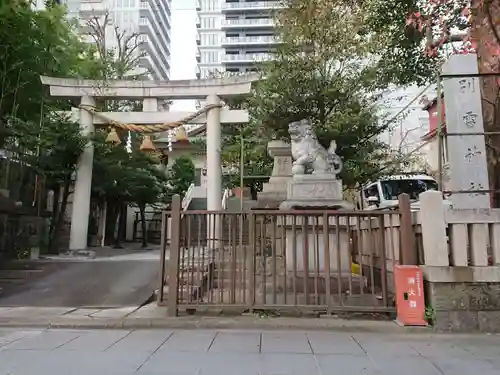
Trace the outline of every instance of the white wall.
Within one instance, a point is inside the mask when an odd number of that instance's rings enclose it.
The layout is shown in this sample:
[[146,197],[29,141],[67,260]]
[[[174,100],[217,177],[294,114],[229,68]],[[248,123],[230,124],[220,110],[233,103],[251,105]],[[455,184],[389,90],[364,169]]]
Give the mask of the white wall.
[[[413,86],[407,87],[391,87],[382,97],[378,102],[382,114],[386,116],[385,121],[391,119],[403,110],[396,121],[391,124],[390,129],[380,136],[380,140],[390,145],[396,149],[400,149],[404,152],[410,152],[422,144],[421,137],[428,133],[429,129],[428,112],[423,109],[423,105],[421,101],[423,96],[418,94],[423,91],[423,87]],[[423,94],[432,99],[434,93],[434,89],[429,89]],[[405,109],[405,108],[416,96],[420,97],[416,100]]]

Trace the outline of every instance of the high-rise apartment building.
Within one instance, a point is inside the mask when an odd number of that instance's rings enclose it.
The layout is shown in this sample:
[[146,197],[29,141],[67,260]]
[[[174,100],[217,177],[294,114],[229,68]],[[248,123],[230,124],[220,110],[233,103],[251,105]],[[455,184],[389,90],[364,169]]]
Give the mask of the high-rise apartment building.
[[[68,7],[68,17],[78,19],[82,25],[90,18],[95,16],[102,17],[107,13],[109,21],[105,29],[105,37],[107,49],[117,49],[118,43],[115,31],[116,27],[127,36],[135,33],[139,34],[140,44],[135,53],[142,55],[139,62],[140,67],[149,73],[150,79],[165,80],[170,79],[171,61],[171,0],[60,0]],[[92,44],[93,37],[86,36],[85,40]]]
[[254,71],[257,63],[270,59],[278,41],[275,36],[274,29],[275,25],[274,12],[282,6],[280,0],[257,1],[253,0],[197,0],[197,41],[198,49],[197,56],[199,69],[197,77],[206,78],[217,72],[232,72],[237,73],[241,72]]

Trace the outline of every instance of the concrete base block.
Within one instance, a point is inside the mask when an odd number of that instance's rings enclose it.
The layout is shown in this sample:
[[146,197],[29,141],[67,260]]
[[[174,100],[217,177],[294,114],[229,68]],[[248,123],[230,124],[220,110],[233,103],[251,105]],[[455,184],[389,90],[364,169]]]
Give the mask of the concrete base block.
[[434,282],[426,281],[425,285],[427,304],[435,313],[432,317],[434,329],[438,331],[457,332],[468,332],[472,331],[491,332],[500,332],[500,282],[478,282],[474,281],[468,282]]

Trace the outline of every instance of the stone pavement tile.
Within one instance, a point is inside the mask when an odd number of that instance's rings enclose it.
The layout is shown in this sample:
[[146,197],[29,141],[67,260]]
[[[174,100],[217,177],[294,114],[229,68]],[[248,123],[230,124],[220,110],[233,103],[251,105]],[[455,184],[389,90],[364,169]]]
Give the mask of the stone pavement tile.
[[397,375],[390,373],[382,373],[378,372],[377,368],[373,361],[367,356],[339,355],[316,355],[316,359],[321,373],[325,375],[356,375],[360,374],[367,375]]
[[353,334],[352,337],[368,355],[373,356],[419,356],[420,354],[410,346],[411,342],[411,338],[392,337],[388,335],[384,336],[379,334]]
[[90,309],[82,308],[84,309],[79,309],[73,310],[63,315],[64,318],[77,318],[79,319],[89,317],[93,314],[94,314],[100,311],[100,309]]
[[12,311],[12,307],[0,307],[0,317],[4,316],[2,315],[8,313],[11,309]]
[[[441,371],[427,359],[421,356],[415,356],[370,356],[371,360],[375,363],[375,367],[379,372],[381,374],[390,374],[419,375],[425,374],[426,375],[442,375]],[[384,345],[383,341],[380,345]]]
[[267,353],[261,354],[260,361],[260,375],[313,375],[320,374],[318,365],[314,356],[310,354],[304,354]]
[[36,330],[38,329],[30,330],[11,329],[2,330],[3,333],[0,336],[0,349],[4,348],[7,345],[22,339],[36,336],[45,331],[41,330]]
[[120,352],[126,355],[130,352],[139,352],[143,351],[151,353],[160,348],[170,337],[173,333],[173,331],[163,330],[139,330],[133,332],[117,342],[107,349],[106,352]]
[[340,354],[363,355],[367,355],[364,351],[350,335],[345,333],[319,332],[308,332],[307,337],[313,350],[314,354]]
[[156,374],[173,375],[198,375],[201,368],[207,357],[207,353],[201,353],[182,351],[167,351],[165,352],[157,351],[141,366],[137,372],[137,375],[143,375],[147,374],[152,375]]
[[419,353],[423,356],[428,357],[471,357],[474,355],[455,343],[445,340],[420,340],[416,337],[415,340],[410,341],[409,345]]
[[92,318],[123,318],[127,316],[139,308],[137,307],[124,307],[122,308],[103,309],[91,315]]
[[289,353],[312,354],[311,347],[305,333],[301,332],[285,331],[277,331],[273,332],[263,332],[262,334],[261,353]]
[[59,351],[69,351],[73,350],[84,351],[103,351],[128,335],[132,331],[122,330],[96,330],[94,331],[82,331],[82,334],[77,338],[57,349]]
[[200,371],[200,375],[222,375],[226,374],[249,375],[257,375],[262,374],[262,356],[256,353],[230,353],[229,355],[224,353],[214,353],[210,352],[205,358],[201,364]]
[[5,346],[3,350],[53,350],[75,339],[81,335],[81,333],[77,331],[62,330],[60,331],[53,330],[42,332],[41,334],[16,341],[13,343]]
[[158,352],[167,352],[171,351],[180,352],[186,351],[193,352],[206,352],[212,344],[217,334],[217,331],[195,330],[176,330],[174,334],[162,345]]
[[209,350],[210,353],[214,352],[231,353],[237,352],[254,353],[260,353],[260,348],[261,334],[252,332],[248,333],[242,332],[219,332]]
[[5,308],[0,309],[0,318],[4,318],[15,317],[25,314],[31,310],[33,308],[27,307],[9,307]]
[[53,317],[57,317],[69,312],[73,310],[73,308],[63,307],[14,307],[7,311],[4,311],[0,316],[0,318],[29,318],[36,319]]
[[466,340],[466,341],[459,344],[465,350],[473,355],[478,358],[489,359],[496,359],[500,358],[500,342],[494,342],[487,341],[475,342],[470,340]]
[[151,304],[144,306],[133,312],[127,318],[134,319],[140,318],[143,319],[154,319],[165,318],[167,315],[167,310],[165,307],[161,307],[155,304]]
[[87,351],[68,351],[63,354],[57,350],[50,352],[33,350],[29,351],[18,350],[9,352],[13,356],[15,365],[14,369],[14,373],[29,374],[35,375],[37,370],[41,372],[47,372],[52,369],[52,375],[78,374],[94,374],[98,373],[105,374],[131,374],[143,365],[149,357],[151,353],[143,352],[131,352],[126,355],[122,353],[114,353]]
[[4,351],[0,351],[0,375],[6,375],[13,371],[14,367],[15,368],[16,364],[9,355],[10,354]]
[[92,369],[90,373],[88,368],[82,367],[74,367],[70,369],[66,369],[63,374],[57,366],[51,365],[47,367],[29,368],[15,369],[8,374],[9,375],[72,375],[132,375],[136,374],[136,370],[118,370],[116,371],[112,370],[108,370]]
[[442,374],[447,375],[469,375],[473,374],[488,375],[496,375],[500,374],[500,368],[493,363],[486,360],[471,358],[443,357],[439,357],[435,358],[429,358],[430,361],[440,369]]

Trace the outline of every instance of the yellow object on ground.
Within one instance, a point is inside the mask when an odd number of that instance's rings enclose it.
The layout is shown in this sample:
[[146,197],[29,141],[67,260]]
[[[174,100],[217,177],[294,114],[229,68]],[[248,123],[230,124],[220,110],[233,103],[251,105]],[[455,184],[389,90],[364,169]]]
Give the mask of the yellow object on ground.
[[351,271],[354,275],[355,274],[359,275],[360,273],[360,267],[359,265],[355,263],[351,263]]

